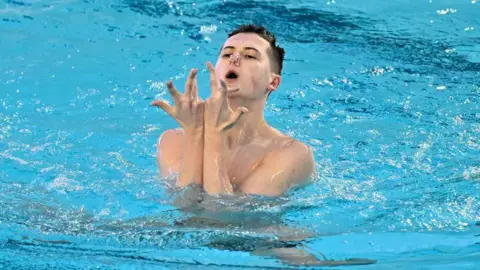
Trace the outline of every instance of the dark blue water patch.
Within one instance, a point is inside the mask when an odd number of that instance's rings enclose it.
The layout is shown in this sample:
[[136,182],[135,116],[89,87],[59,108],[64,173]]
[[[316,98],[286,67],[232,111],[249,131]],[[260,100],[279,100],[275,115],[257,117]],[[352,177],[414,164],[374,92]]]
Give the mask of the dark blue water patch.
[[3,18],[2,21],[5,22],[20,23],[21,23],[21,21],[13,19]]
[[112,25],[106,24],[103,25],[107,27],[107,31],[112,32],[120,29],[121,28]]
[[[365,49],[371,53],[379,55],[383,59],[399,63],[400,68],[406,65],[415,65],[416,69],[423,69],[427,72],[446,70],[465,71],[480,71],[480,63],[470,62],[465,55],[454,53],[446,53],[445,50],[459,44],[452,44],[413,35],[407,32],[395,32],[375,29],[375,25],[385,25],[385,22],[373,20],[359,14],[351,14],[347,15],[320,10],[305,8],[289,8],[280,3],[253,1],[237,1],[217,2],[192,8],[191,3],[176,3],[178,8],[170,8],[165,2],[138,1],[125,1],[131,10],[149,16],[160,18],[168,14],[179,17],[177,23],[168,25],[173,29],[185,31],[188,37],[200,43],[204,37],[198,33],[198,25],[186,21],[183,16],[192,22],[192,18],[207,22],[205,18],[210,18],[209,22],[216,21],[224,22],[219,26],[219,31],[229,32],[241,24],[252,23],[265,26],[272,32],[277,34],[278,41],[298,43],[324,43],[345,44],[350,52],[352,47]],[[418,70],[413,71],[405,69],[407,73],[419,73]],[[474,44],[474,40],[472,39],[463,45]]]
[[6,0],[6,3],[20,6],[32,6],[30,5],[32,4],[28,3],[21,1],[10,0]]
[[170,9],[168,3],[165,1],[152,1],[132,0],[126,0],[125,2],[128,7],[129,8],[133,11],[138,13],[157,18],[160,18],[168,14],[169,14]]
[[[403,63],[399,67],[406,65],[414,65],[418,68],[424,67],[432,73],[441,72],[441,70],[466,71],[471,71],[476,72],[480,71],[480,63],[470,62],[466,56],[454,53],[449,54],[445,51],[453,45],[446,42],[434,41],[420,37],[406,35],[403,37],[386,35],[385,33],[379,33],[371,31],[366,33],[361,33],[360,36],[354,37],[359,45],[364,46],[369,50],[379,54],[398,63]],[[435,72],[432,68],[440,70]],[[408,68],[403,70],[409,72]]]
[[288,8],[280,4],[276,4],[272,2],[265,2],[251,1],[233,2],[229,1],[223,3],[210,5],[204,9],[199,11],[209,17],[216,17],[222,21],[230,28],[234,28],[240,24],[251,23],[263,25],[274,33],[282,33],[278,35],[284,40],[290,42],[307,43],[311,43],[319,41],[331,43],[342,42],[342,37],[337,33],[343,33],[361,28],[354,18],[338,14],[332,12],[302,8]]
[[192,40],[196,42],[205,42],[204,37],[198,30],[198,25],[189,22],[183,21],[178,21],[176,25],[172,24],[168,25],[166,29],[172,30],[175,32],[185,31],[186,36],[187,36]]
[[112,8],[119,13],[123,13],[123,9],[127,8],[126,7],[125,5],[111,5],[111,9]]
[[223,22],[222,27],[229,31],[241,24],[249,23],[253,23],[265,26],[275,33],[282,33],[281,38],[288,41],[304,43],[310,43],[318,41],[333,42],[342,42],[342,38],[334,33],[342,33],[361,28],[356,23],[357,18],[351,18],[345,15],[341,15],[326,11],[322,11],[304,8],[288,8],[281,4],[269,2],[251,1],[247,1],[237,2],[233,1],[210,3],[207,5],[200,5],[196,8],[192,8],[191,3],[176,3],[174,8],[169,7],[165,2],[140,1],[125,1],[131,10],[151,17],[160,18],[168,14],[176,16],[179,18],[178,27],[182,27],[195,41],[199,37],[193,33],[198,29],[197,25],[186,22],[186,19],[182,19],[182,15],[190,21],[194,18],[204,20],[208,18]]

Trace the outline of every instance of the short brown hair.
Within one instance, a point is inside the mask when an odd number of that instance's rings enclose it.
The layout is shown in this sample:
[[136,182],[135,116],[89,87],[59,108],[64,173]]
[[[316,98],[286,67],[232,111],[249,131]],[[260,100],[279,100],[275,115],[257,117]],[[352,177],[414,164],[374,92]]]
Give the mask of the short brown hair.
[[240,26],[228,34],[228,38],[240,33],[254,33],[258,35],[267,41],[270,45],[270,50],[268,51],[270,58],[271,62],[273,65],[273,70],[280,75],[283,67],[283,63],[285,52],[285,50],[276,44],[276,37],[263,26],[259,26],[252,24],[245,24]]

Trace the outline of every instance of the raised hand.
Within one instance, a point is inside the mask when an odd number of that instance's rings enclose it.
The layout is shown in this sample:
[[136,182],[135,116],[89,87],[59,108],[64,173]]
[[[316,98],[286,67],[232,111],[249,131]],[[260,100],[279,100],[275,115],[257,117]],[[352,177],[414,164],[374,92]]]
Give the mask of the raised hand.
[[166,84],[174,102],[174,106],[169,105],[168,103],[162,100],[156,100],[151,103],[152,106],[156,106],[161,108],[176,120],[182,127],[186,131],[203,131],[204,123],[204,113],[205,103],[199,98],[196,77],[198,70],[196,69],[192,69],[189,74],[185,87],[184,93],[182,94],[176,89],[171,81]]
[[220,87],[219,87],[213,65],[209,61],[207,64],[210,74],[211,96],[205,102],[205,130],[211,132],[211,131],[224,132],[231,128],[236,124],[237,124],[243,114],[249,111],[244,107],[239,107],[234,111],[229,107],[228,99],[227,86],[223,80],[220,81]]

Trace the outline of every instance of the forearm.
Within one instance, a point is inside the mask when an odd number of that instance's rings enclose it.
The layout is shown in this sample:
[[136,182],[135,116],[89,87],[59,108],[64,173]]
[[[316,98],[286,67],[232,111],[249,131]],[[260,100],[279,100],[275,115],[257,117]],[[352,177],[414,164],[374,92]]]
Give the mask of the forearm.
[[218,132],[207,132],[205,134],[203,168],[203,186],[205,191],[210,195],[219,194],[233,194],[233,187],[228,176],[226,160],[228,148],[227,147],[227,140],[226,135]]
[[185,131],[185,137],[184,135],[183,145],[182,162],[180,168],[180,172],[179,177],[177,182],[177,186],[184,187],[188,185],[193,183],[197,184],[202,185],[203,181],[204,138],[203,130],[200,131],[192,132]]

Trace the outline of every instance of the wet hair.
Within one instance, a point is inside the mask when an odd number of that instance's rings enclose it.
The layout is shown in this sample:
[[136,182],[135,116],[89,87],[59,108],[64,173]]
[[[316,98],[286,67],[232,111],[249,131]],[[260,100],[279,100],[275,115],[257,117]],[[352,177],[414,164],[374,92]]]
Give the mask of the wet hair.
[[274,72],[280,75],[283,67],[283,63],[285,52],[283,48],[279,47],[276,43],[276,37],[263,26],[259,26],[252,24],[245,24],[240,26],[228,34],[228,38],[240,33],[254,33],[266,40],[271,45],[268,51]]

